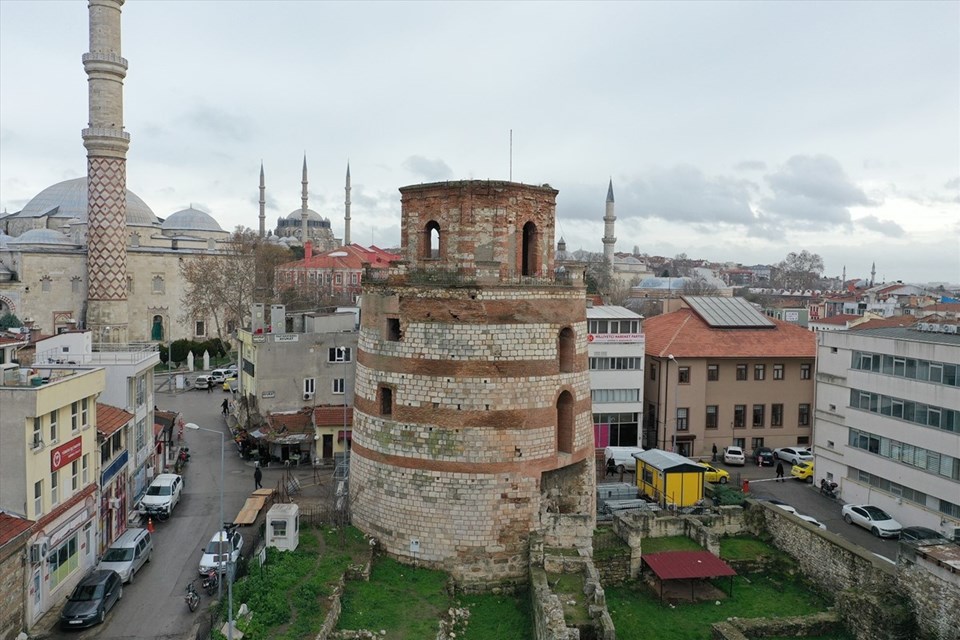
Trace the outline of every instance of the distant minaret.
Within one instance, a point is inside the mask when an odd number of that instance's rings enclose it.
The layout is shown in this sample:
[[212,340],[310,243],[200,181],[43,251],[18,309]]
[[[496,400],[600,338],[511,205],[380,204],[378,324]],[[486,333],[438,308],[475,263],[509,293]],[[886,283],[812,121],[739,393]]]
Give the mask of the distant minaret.
[[348,161],[346,172],[345,195],[345,216],[344,239],[344,246],[349,246],[351,243],[350,237],[351,207],[351,183],[350,166]]
[[259,238],[265,238],[265,181],[263,164],[261,161],[259,192]]
[[871,272],[871,276],[870,285],[871,287],[875,286],[875,272],[876,274],[875,266],[875,262],[872,263]]
[[302,173],[301,218],[301,242],[305,244],[309,240],[308,231],[308,183],[306,158],[304,153]]
[[841,284],[841,290],[845,290],[846,288],[846,268],[844,264],[842,271]]
[[602,240],[604,247],[604,259],[612,266],[614,263],[614,252],[616,239],[614,235],[614,225],[616,218],[614,214],[614,197],[612,187],[612,177],[609,182],[604,221],[604,236]]
[[82,130],[83,143],[87,151],[88,224],[87,233],[88,302],[86,324],[93,333],[94,342],[122,344],[127,342],[129,315],[127,300],[126,199],[126,158],[130,137],[123,129],[123,83],[129,63],[121,56],[121,10],[124,0],[88,0],[90,52],[83,55],[82,60],[88,80],[89,114],[88,128]]

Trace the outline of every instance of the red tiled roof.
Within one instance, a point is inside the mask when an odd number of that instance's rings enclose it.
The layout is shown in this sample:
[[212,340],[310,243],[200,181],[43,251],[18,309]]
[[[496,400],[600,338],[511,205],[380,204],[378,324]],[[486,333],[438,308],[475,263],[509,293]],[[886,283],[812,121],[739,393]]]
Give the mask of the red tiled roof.
[[642,561],[648,565],[661,580],[690,579],[702,579],[737,575],[735,571],[726,563],[708,551],[669,551],[646,555],[642,555]]
[[97,432],[105,437],[110,436],[132,420],[134,415],[124,410],[98,402],[97,405]]
[[29,530],[33,526],[34,522],[26,519],[10,515],[6,513],[0,512],[0,547],[2,547],[22,533]]
[[810,320],[811,323],[834,325],[844,325],[849,322],[858,320],[862,318],[862,316],[851,314],[841,314],[814,320]]
[[328,405],[318,406],[313,408],[313,420],[315,425],[319,427],[330,426],[341,426],[344,424],[351,426],[353,422],[353,407],[346,407],[346,418],[344,415],[344,406]]
[[310,409],[303,409],[293,413],[276,413],[268,414],[266,418],[268,424],[271,431],[275,433],[304,433],[312,431],[313,428],[310,417]]
[[917,323],[918,319],[911,316],[901,316],[903,315],[884,318],[872,319],[854,326],[850,327],[850,330],[855,330],[872,329],[894,327],[911,327]]
[[[361,269],[364,263],[368,263],[374,268],[387,268],[390,262],[403,259],[400,255],[394,254],[374,246],[367,248],[357,244],[350,244],[330,251],[316,254],[303,260],[286,263],[278,266],[277,270],[300,269]],[[332,253],[347,253],[347,256],[331,256]]]
[[816,350],[816,337],[814,333],[790,323],[770,318],[775,327],[757,328],[712,328],[691,309],[681,309],[674,312],[653,317],[646,320],[643,325],[646,343],[646,354],[657,357],[668,356],[701,358],[705,357],[722,358],[738,357],[742,358],[791,357],[814,358]]

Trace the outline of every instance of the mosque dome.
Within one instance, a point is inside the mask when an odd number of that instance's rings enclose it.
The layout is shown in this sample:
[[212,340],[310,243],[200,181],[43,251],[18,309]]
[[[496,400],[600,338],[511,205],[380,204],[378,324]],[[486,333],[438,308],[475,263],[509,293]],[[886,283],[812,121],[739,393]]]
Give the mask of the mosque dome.
[[223,230],[214,218],[207,213],[191,207],[175,212],[165,219],[161,226],[162,230],[214,231],[215,232],[222,232]]
[[[308,221],[330,222],[327,219],[311,209],[307,208],[307,217]],[[298,221],[302,220],[302,209],[296,209],[287,215],[287,220],[294,221]]]
[[0,250],[4,249],[9,241],[13,238],[1,231],[0,232]]
[[[16,216],[20,218],[32,218],[47,215],[63,219],[77,218],[83,221],[87,221],[87,179],[85,176],[58,183],[48,187],[32,198]],[[158,220],[147,204],[131,191],[126,190],[127,225],[156,225]]]
[[32,246],[34,247],[43,246],[77,247],[78,245],[67,236],[61,232],[53,229],[40,228],[29,230],[18,236],[7,241],[8,248],[21,248],[27,246]]

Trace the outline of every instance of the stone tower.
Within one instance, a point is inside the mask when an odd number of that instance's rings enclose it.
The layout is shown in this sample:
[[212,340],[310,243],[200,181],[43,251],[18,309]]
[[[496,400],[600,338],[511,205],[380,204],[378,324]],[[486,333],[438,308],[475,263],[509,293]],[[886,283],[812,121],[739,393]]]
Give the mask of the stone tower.
[[473,180],[402,187],[401,241],[405,259],[377,278],[364,274],[350,475],[351,508],[354,525],[377,538],[383,549],[395,557],[448,571],[460,585],[474,589],[526,580],[530,532],[543,532],[545,544],[570,548],[589,545],[595,520],[594,449],[586,341],[585,289],[581,279],[554,273],[553,253],[556,189],[507,182]]
[[126,343],[129,318],[127,299],[126,203],[126,154],[131,136],[123,130],[123,84],[128,64],[121,54],[121,10],[124,0],[89,0],[90,51],[82,56],[83,63],[88,79],[89,115],[88,128],[82,130],[83,142],[87,152],[88,212],[88,305],[86,315],[86,326],[92,330],[95,342]]
[[351,209],[351,184],[350,167],[348,162],[346,171],[345,194],[345,207],[344,234],[343,245],[348,247],[351,243],[350,237]]
[[616,218],[614,212],[614,197],[612,187],[612,177],[609,183],[605,209],[604,224],[604,236],[602,239],[604,250],[604,258],[612,267],[615,257],[614,253],[616,238],[614,234],[614,227]]

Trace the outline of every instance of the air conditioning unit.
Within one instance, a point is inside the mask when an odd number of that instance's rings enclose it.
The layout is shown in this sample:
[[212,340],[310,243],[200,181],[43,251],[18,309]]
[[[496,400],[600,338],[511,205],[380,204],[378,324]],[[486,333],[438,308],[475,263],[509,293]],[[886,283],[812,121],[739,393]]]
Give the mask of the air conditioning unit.
[[109,498],[108,502],[110,509],[114,509],[115,510],[120,508],[120,502],[121,502],[119,498]]
[[944,324],[946,325],[942,325],[943,331],[944,333],[953,334],[958,334],[958,329],[957,325],[948,325]]
[[29,551],[30,557],[30,562],[34,564],[38,564],[46,558],[48,554],[49,540],[46,538],[41,538],[35,543],[30,545]]
[[960,526],[947,527],[945,533],[946,537],[953,540],[955,542],[960,543]]
[[313,398],[314,394],[310,392],[305,392],[303,395],[303,399],[306,400],[310,400]]

